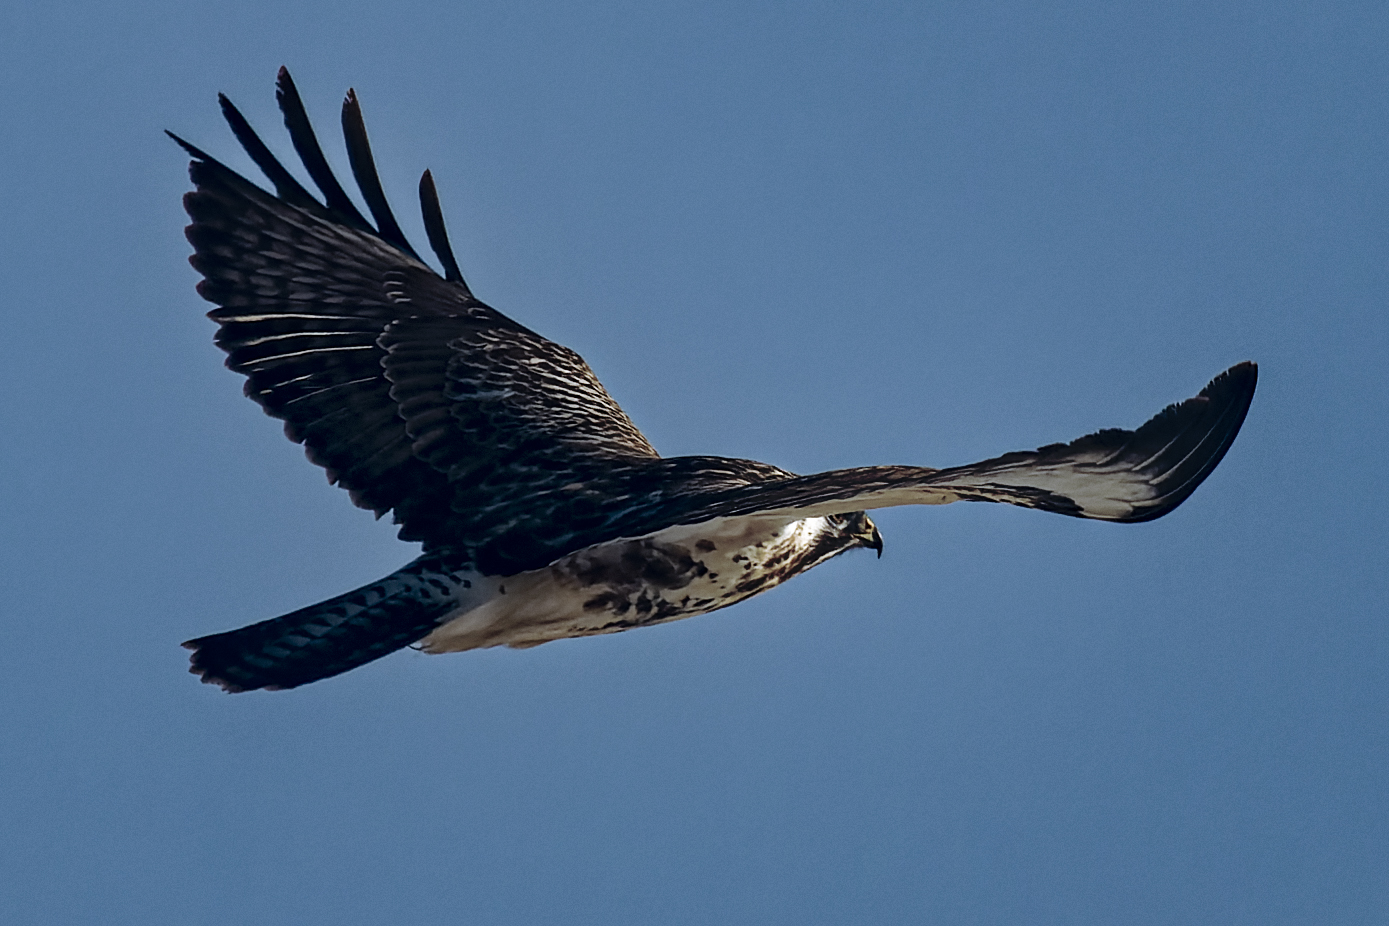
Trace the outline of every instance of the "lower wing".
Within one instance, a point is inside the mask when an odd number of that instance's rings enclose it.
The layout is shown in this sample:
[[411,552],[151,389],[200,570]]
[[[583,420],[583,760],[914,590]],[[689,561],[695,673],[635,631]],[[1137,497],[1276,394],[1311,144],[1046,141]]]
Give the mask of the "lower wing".
[[832,471],[730,490],[679,523],[696,523],[716,518],[748,516],[794,516],[799,518],[903,505],[948,503],[960,500],[1002,502],[1076,517],[1130,523],[1157,519],[1179,506],[1216,467],[1235,439],[1253,399],[1257,378],[1257,365],[1245,361],[1217,377],[1195,397],[1169,407],[1135,431],[1108,428],[1066,444],[1054,444],[1029,452],[1015,452],[974,464],[941,470],[902,466],[876,466]]

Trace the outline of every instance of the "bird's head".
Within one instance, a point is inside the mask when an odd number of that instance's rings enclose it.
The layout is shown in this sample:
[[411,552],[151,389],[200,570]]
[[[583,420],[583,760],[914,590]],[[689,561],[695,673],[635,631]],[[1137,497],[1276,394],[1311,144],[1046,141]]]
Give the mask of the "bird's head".
[[875,550],[880,559],[884,548],[882,535],[876,525],[863,510],[849,513],[830,515],[826,518],[829,527],[848,542],[843,548],[863,547]]

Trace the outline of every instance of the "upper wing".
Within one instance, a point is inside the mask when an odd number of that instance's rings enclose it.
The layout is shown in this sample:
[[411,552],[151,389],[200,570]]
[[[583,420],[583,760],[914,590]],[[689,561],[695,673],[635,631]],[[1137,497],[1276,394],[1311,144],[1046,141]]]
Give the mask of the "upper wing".
[[428,238],[446,272],[443,279],[419,259],[399,228],[380,187],[355,94],[349,91],[342,113],[350,163],[374,223],[363,216],[331,173],[288,72],[281,68],[276,93],[295,149],[324,198],[318,201],[282,166],[225,96],[219,100],[235,136],[277,189],[272,196],[189,143],[174,137],[194,158],[189,171],[196,189],[185,196],[193,265],[204,276],[198,293],[220,307],[208,314],[221,325],[216,341],[228,354],[227,366],[247,376],[246,393],[272,415],[285,421],[286,433],[362,506],[380,514],[394,509],[405,539],[450,540],[450,501],[469,480],[555,480],[567,466],[597,465],[601,460],[654,458],[656,454],[578,355],[529,331],[476,299],[467,288],[449,246],[431,176],[426,171],[419,189]]
[[1169,407],[1135,431],[1108,429],[1065,444],[1053,444],[1035,451],[1013,453],[970,465],[941,470],[902,466],[875,466],[769,480],[725,490],[700,499],[664,498],[642,518],[651,531],[718,518],[755,516],[800,518],[911,504],[944,504],[960,500],[1002,502],[1084,518],[1133,523],[1158,518],[1178,507],[1215,468],[1234,440],[1247,414],[1256,386],[1257,366],[1245,361],[1217,377],[1195,397]]
[[618,467],[659,458],[578,355],[527,330],[506,330],[466,316],[408,318],[391,323],[377,342],[386,351],[382,364],[414,455],[447,480],[447,496],[420,494],[402,501],[396,508],[404,539],[455,545],[485,546],[521,512],[535,505],[535,499],[562,486],[588,482]]

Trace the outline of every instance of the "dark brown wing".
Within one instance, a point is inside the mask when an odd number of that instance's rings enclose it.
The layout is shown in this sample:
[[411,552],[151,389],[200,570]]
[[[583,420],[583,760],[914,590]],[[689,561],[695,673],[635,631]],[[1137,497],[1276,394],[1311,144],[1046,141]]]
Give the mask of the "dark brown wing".
[[[1083,518],[1130,523],[1160,518],[1180,505],[1214,469],[1234,441],[1250,407],[1257,382],[1257,366],[1246,361],[1218,376],[1195,397],[1167,408],[1135,431],[1108,429],[1065,444],[1054,444],[1035,451],[1012,453],[975,464],[941,470],[906,466],[878,466],[832,471],[804,476],[752,476],[745,485],[690,495],[662,494],[630,514],[633,537],[675,526],[733,517],[800,518],[912,504],[944,504],[962,500],[1001,502]],[[691,458],[673,458],[658,465],[678,467]]]
[[209,314],[220,326],[216,341],[228,354],[228,367],[247,376],[246,394],[285,424],[286,433],[361,506],[382,514],[393,509],[407,539],[466,543],[468,539],[439,533],[470,526],[447,517],[457,493],[483,480],[525,483],[518,491],[533,491],[537,477],[563,481],[566,468],[598,466],[601,460],[656,457],[655,452],[607,394],[579,356],[536,335],[471,296],[447,242],[432,178],[423,177],[420,190],[428,237],[448,275],[443,280],[414,254],[385,202],[354,93],[344,103],[343,122],[351,163],[375,225],[357,210],[328,167],[293,83],[282,68],[277,93],[294,146],[325,199],[320,203],[281,165],[229,101],[221,97],[223,112],[239,141],[277,189],[272,196],[184,140],[174,137],[194,158],[189,171],[196,188],[186,196],[193,266],[204,275],[198,293],[220,307]]
[[[599,479],[614,470],[659,457],[577,354],[529,331],[506,329],[465,316],[408,318],[391,323],[378,342],[387,353],[382,363],[415,457],[447,477],[449,502],[441,507],[429,496],[406,499],[396,510],[404,525],[401,538],[461,546],[490,544],[500,530],[542,507],[539,501],[549,490]],[[563,526],[554,522],[538,527],[555,539],[563,535]]]
[[456,495],[450,517],[462,525],[458,533],[479,540],[473,560],[488,573],[506,574],[538,568],[575,549],[620,538],[634,538],[720,519],[762,519],[783,524],[797,519],[903,505],[928,505],[967,501],[1001,502],[1083,518],[1130,523],[1151,520],[1174,510],[1212,472],[1235,439],[1252,401],[1258,373],[1253,363],[1242,363],[1221,374],[1195,397],[1168,408],[1135,431],[1109,429],[1073,441],[948,469],[901,466],[872,466],[800,476],[754,461],[709,457],[645,458],[608,467],[567,485],[549,487],[519,500],[488,486],[470,496]]

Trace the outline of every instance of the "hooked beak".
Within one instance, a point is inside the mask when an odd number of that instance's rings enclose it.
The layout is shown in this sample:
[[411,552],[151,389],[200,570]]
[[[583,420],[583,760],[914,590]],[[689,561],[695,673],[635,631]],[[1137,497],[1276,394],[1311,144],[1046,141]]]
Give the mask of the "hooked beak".
[[882,557],[884,546],[883,538],[876,525],[872,525],[871,530],[862,540],[863,546],[870,548],[876,551],[878,559]]

